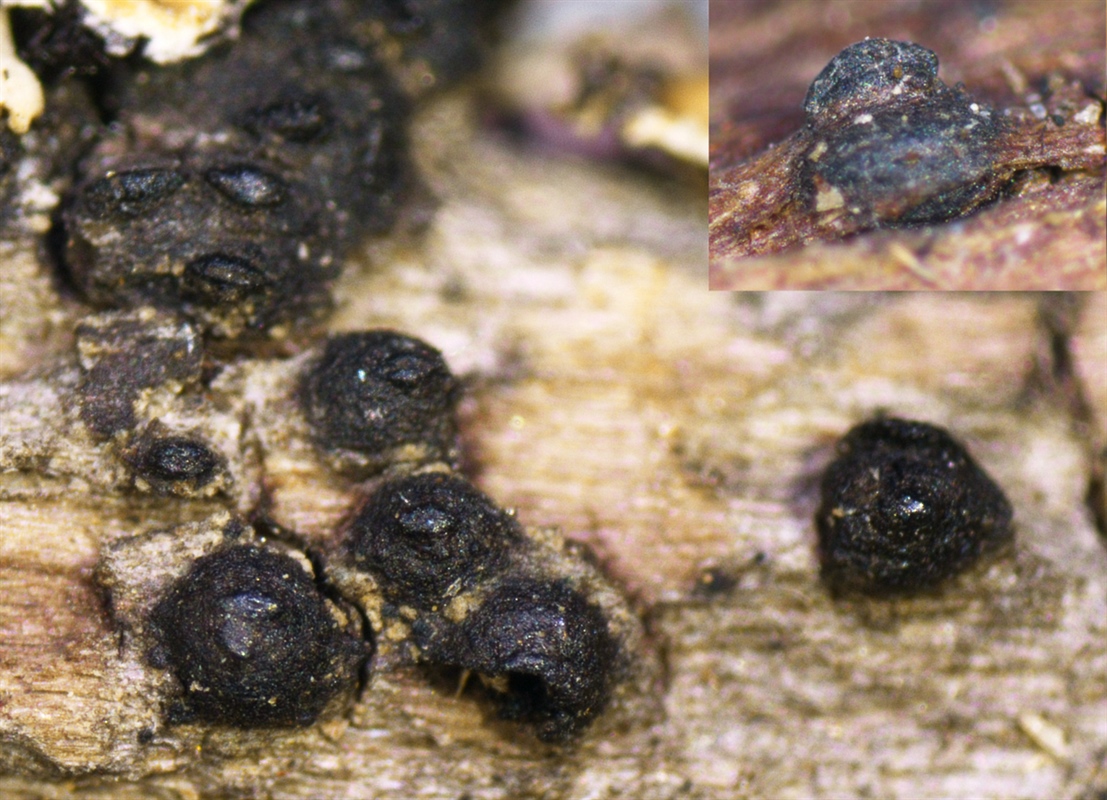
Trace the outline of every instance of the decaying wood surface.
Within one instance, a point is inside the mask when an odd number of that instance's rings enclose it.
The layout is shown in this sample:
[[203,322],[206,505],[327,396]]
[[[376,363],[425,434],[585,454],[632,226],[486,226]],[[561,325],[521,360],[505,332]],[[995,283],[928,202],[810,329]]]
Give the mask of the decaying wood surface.
[[[549,750],[496,719],[478,698],[409,670],[379,670],[350,715],[298,732],[195,731],[139,743],[132,724],[149,710],[149,676],[119,662],[119,644],[92,575],[103,545],[120,537],[211,513],[220,503],[143,502],[96,479],[98,452],[82,440],[59,443],[53,465],[26,460],[0,476],[0,796],[18,798],[603,798],[974,797],[1087,799],[1107,790],[1107,550],[1087,498],[1107,445],[1107,389],[1103,389],[1107,296],[964,295],[710,294],[703,288],[705,206],[698,191],[645,174],[532,152],[475,126],[474,97],[462,92],[438,99],[417,121],[418,160],[441,203],[423,237],[370,245],[342,287],[335,331],[389,325],[429,339],[467,381],[462,421],[470,476],[528,525],[551,526],[593,548],[607,573],[627,591],[646,626],[639,677],[575,747]],[[818,478],[838,436],[853,423],[881,409],[949,426],[1007,492],[1016,510],[1017,546],[935,595],[905,600],[832,600],[819,581],[812,523]],[[311,536],[325,537],[353,491],[279,436],[281,403],[254,430],[273,434],[271,448],[242,453],[247,483],[262,468],[277,516]],[[0,438],[16,428],[49,433],[55,375],[25,370],[68,358],[74,307],[54,298],[48,326],[59,334],[32,347],[12,333],[2,343],[19,351],[0,385]],[[236,366],[254,382],[232,402],[253,403],[289,379],[294,362],[246,360]]]
[[[1068,2],[1049,8],[1036,2],[958,3],[869,3],[841,0],[821,5],[815,14],[808,3],[721,3],[711,21],[712,122],[711,135],[711,286],[715,289],[1015,289],[1100,289],[1107,286],[1107,262],[1103,115],[1107,20],[1100,2]],[[804,126],[802,102],[809,83],[840,49],[869,35],[916,42],[937,52],[946,84],[964,83],[971,94],[998,109],[1009,128],[995,154],[996,169],[1021,172],[999,201],[960,220],[920,227],[862,232],[850,215],[812,212],[796,191],[794,172],[800,156],[795,132]]]
[[[710,295],[702,291],[702,226],[693,204],[673,201],[673,189],[627,173],[597,174],[593,166],[534,158],[458,125],[454,141],[423,142],[443,205],[423,246],[372,251],[374,266],[350,281],[335,328],[386,323],[427,336],[471,382],[464,426],[479,484],[531,524],[552,525],[595,548],[607,570],[636,598],[652,639],[640,655],[657,682],[632,689],[575,749],[552,754],[491,720],[480,703],[409,673],[379,674],[349,719],[301,733],[236,737],[213,732],[195,749],[162,752],[167,774],[127,775],[128,743],[110,736],[129,690],[112,666],[114,643],[88,574],[104,539],[146,527],[142,509],[80,495],[5,502],[2,600],[3,720],[9,774],[0,787],[13,796],[443,797],[848,797],[865,789],[878,796],[1081,797],[1102,785],[1105,747],[1107,557],[1084,500],[1103,431],[1102,390],[1079,395],[1094,410],[1095,426],[1073,411],[1074,388],[1101,375],[1103,294],[1055,314],[1048,299],[1031,296]],[[811,521],[815,482],[837,436],[851,423],[881,408],[946,424],[965,440],[1017,507],[1018,543],[1014,553],[959,581],[940,596],[900,601],[832,601],[818,581]],[[332,494],[298,491],[294,480],[287,487],[302,526],[327,517]],[[9,770],[43,769],[42,752],[73,773],[62,783],[13,777]],[[463,121],[469,106],[457,99],[434,108],[430,122]],[[1078,349],[1058,351],[1047,318],[1078,332]],[[576,211],[584,191],[600,199],[603,214]],[[1065,352],[1074,357],[1076,381],[1063,379]]]

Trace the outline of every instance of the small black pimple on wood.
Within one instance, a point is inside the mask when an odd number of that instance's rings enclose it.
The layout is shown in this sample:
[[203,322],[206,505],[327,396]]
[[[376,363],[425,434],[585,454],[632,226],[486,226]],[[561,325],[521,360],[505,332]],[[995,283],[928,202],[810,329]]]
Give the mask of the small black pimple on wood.
[[698,577],[693,588],[693,594],[698,597],[708,599],[723,597],[729,594],[739,585],[740,575],[720,567],[710,567],[703,570]]
[[266,726],[300,726],[312,723],[333,698],[354,685],[366,656],[364,643],[340,628],[311,577],[297,561],[289,556],[246,545],[229,547],[200,558],[157,605],[151,616],[160,659],[170,666],[182,686],[186,714],[205,721],[243,728]]
[[1001,490],[976,463],[963,446],[942,429],[929,424],[893,418],[879,418],[854,427],[838,444],[838,458],[829,466],[822,481],[822,503],[816,515],[824,577],[835,588],[855,589],[876,594],[906,592],[935,586],[972,564],[984,553],[1012,539],[1012,508]]
[[192,438],[180,436],[168,436],[142,439],[128,459],[137,477],[143,479],[159,494],[172,494],[180,487],[187,489],[197,489],[209,483],[221,467],[221,458],[203,442]]
[[288,189],[283,180],[277,176],[260,168],[247,164],[240,163],[224,167],[214,167],[206,171],[204,176],[207,181],[229,200],[244,208],[262,208],[280,205],[285,200]]
[[329,110],[326,100],[318,96],[299,96],[286,98],[268,105],[250,110],[243,115],[242,126],[258,137],[276,136],[288,141],[302,144],[309,142],[323,134],[331,123],[332,116]]
[[386,592],[399,602],[421,608],[431,608],[448,603],[448,593],[463,590],[493,575],[507,565],[508,549],[523,542],[522,530],[513,518],[494,504],[492,500],[463,479],[439,473],[427,473],[392,480],[384,484],[369,498],[352,523],[350,543],[356,566],[377,576]]
[[81,195],[81,203],[94,218],[103,219],[115,216],[130,218],[149,213],[184,185],[185,177],[172,169],[154,168],[144,168],[110,173],[90,184]]

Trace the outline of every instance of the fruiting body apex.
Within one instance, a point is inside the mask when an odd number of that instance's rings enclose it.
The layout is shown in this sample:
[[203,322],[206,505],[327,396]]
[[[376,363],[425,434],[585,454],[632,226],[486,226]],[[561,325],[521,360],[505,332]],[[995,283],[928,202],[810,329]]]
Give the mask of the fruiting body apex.
[[416,607],[428,608],[446,603],[449,593],[455,593],[493,575],[506,565],[510,548],[524,540],[518,523],[485,495],[463,479],[440,473],[426,473],[387,481],[369,498],[351,525],[351,544],[355,565],[377,576],[386,592],[398,601]]

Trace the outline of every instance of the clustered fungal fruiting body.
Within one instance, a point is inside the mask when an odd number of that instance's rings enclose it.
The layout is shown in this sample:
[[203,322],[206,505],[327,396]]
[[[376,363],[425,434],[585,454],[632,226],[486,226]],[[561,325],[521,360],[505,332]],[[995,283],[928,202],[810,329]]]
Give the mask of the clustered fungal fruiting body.
[[350,245],[366,232],[386,232],[396,219],[400,199],[409,183],[405,137],[407,104],[375,58],[358,4],[342,0],[314,3],[267,3],[245,18],[243,40],[236,46],[178,67],[117,74],[112,93],[123,108],[115,133],[104,138],[80,167],[80,177],[64,214],[66,263],[73,279],[91,303],[110,307],[158,306],[183,314],[214,335],[233,339],[315,319],[329,307],[331,284]]
[[[386,458],[410,460],[451,460],[455,448],[456,424],[453,416],[460,389],[439,351],[419,340],[387,329],[332,336],[321,355],[304,374],[301,390],[303,410],[322,448],[354,452],[370,465]],[[412,452],[402,455],[395,451],[406,445]]]
[[63,210],[65,267],[86,299],[100,307],[125,308],[148,305],[174,310],[200,325],[209,334],[228,339],[287,333],[287,328],[315,321],[330,308],[330,289],[348,249],[364,234],[390,231],[413,182],[406,151],[407,101],[381,62],[382,53],[417,66],[412,85],[445,84],[478,64],[488,21],[506,2],[447,0],[360,3],[355,0],[260,4],[243,17],[243,35],[234,47],[218,48],[203,58],[170,68],[114,69],[104,85],[109,106],[120,111],[112,129],[80,164],[76,184]]
[[995,112],[957,88],[950,88],[938,78],[938,57],[931,51],[914,43],[868,38],[843,50],[823,69],[810,86],[804,104],[810,141],[803,155],[800,183],[814,211],[844,208],[847,213],[877,221],[903,223],[935,222],[962,215],[996,194],[999,179],[993,173],[993,145],[1003,126]]
[[[548,535],[530,535],[510,513],[442,463],[414,468],[410,462],[392,463],[352,514],[331,550],[336,562],[348,563],[354,574],[371,575],[373,588],[368,596],[323,568],[334,590],[362,608],[371,623],[382,622],[388,631],[365,631],[422,664],[476,672],[489,688],[502,718],[523,721],[542,741],[563,743],[586,728],[610,703],[617,683],[627,676],[626,621],[617,621],[595,571]],[[180,699],[170,707],[169,722],[199,721],[238,727],[303,725],[311,722],[340,695],[348,695],[366,652],[351,645],[351,635],[335,621],[312,578],[291,556],[245,540],[247,526],[233,520],[220,529],[213,552],[202,556],[161,595],[149,617],[153,643],[149,661],[176,676]],[[225,465],[197,439],[164,434],[155,422],[142,434],[127,456],[137,476],[162,494],[201,484]],[[339,355],[372,355],[362,370],[355,359],[341,365],[340,374],[372,372],[377,349],[361,345],[385,343],[387,353],[417,354],[414,365],[401,359],[396,369],[425,377],[427,358],[453,395],[453,380],[437,352],[420,342],[386,330],[344,335]],[[370,428],[404,403],[385,393],[371,392],[359,398],[351,429]],[[319,395],[299,389],[301,404],[322,398],[322,387],[342,382],[339,376],[326,377],[334,362],[307,360],[301,382],[321,379]],[[421,410],[418,416],[428,432],[441,430],[435,416],[453,416],[453,402]]]
[[852,428],[838,445],[838,458],[829,465],[822,482],[822,502],[816,516],[825,579],[835,587],[875,593],[899,593],[936,586],[974,563],[982,554],[1012,540],[1012,508],[1003,493],[960,444],[943,429],[924,423],[892,418],[878,418]]
[[177,716],[240,727],[305,725],[312,723],[333,699],[352,687],[367,653],[363,642],[342,629],[310,576],[294,558],[250,545],[233,545],[197,559],[153,610],[151,620],[162,656],[177,677],[185,695]]
[[527,538],[518,523],[465,480],[433,471],[388,481],[368,498],[348,528],[349,547],[355,567],[373,575],[392,603],[417,610],[410,634],[421,663],[476,671],[493,689],[502,717],[528,722],[541,740],[562,742],[582,730],[607,704],[625,657],[603,611],[567,578],[533,566],[526,556],[537,545]]
[[[77,330],[78,369],[68,370],[67,396],[115,484],[183,502],[250,482],[249,489],[223,499],[267,522],[255,496],[267,477],[232,473],[264,461],[240,438],[242,419],[207,424],[222,412],[220,374],[236,373],[225,357],[307,329],[327,311],[344,256],[365,234],[390,231],[413,182],[406,151],[407,89],[450,81],[476,64],[487,21],[511,0],[292,0],[256,4],[243,18],[241,40],[169,69],[130,63],[99,63],[98,109],[114,118],[110,127],[81,115],[56,188],[63,197],[50,245],[84,301],[106,310],[83,319]],[[335,710],[352,694],[372,648],[343,603],[358,603],[367,620],[402,620],[404,642],[422,663],[476,671],[495,690],[503,716],[526,721],[544,741],[562,741],[582,730],[606,707],[628,664],[626,631],[637,631],[620,597],[551,533],[533,533],[457,475],[459,384],[436,349],[399,332],[381,330],[335,335],[316,351],[280,403],[296,403],[302,416],[281,429],[282,437],[308,432],[329,478],[356,494],[372,486],[336,547],[321,544],[316,577],[294,555],[298,534],[273,523],[283,545],[255,538],[247,521],[224,512],[108,543],[97,572],[117,625],[136,634],[124,647],[154,667],[167,721],[248,728],[304,726]],[[369,603],[340,582],[346,568],[375,592]],[[0,197],[16,192],[15,178],[0,163]],[[3,132],[0,149],[21,156],[21,147]],[[196,511],[181,503],[180,519]]]
[[372,575],[387,606],[413,617],[404,629],[421,663],[476,671],[494,687],[502,717],[527,721],[543,741],[564,741],[582,729],[606,706],[624,658],[600,608],[549,566],[535,568],[526,556],[538,547],[515,519],[463,478],[442,470],[441,458],[454,449],[457,386],[439,353],[422,342],[390,331],[373,331],[332,337],[320,358],[307,364],[301,385],[300,402],[323,449],[359,449],[372,455],[402,445],[421,444],[425,461],[440,460],[432,470],[388,477],[376,485],[346,526],[346,553],[355,570]]

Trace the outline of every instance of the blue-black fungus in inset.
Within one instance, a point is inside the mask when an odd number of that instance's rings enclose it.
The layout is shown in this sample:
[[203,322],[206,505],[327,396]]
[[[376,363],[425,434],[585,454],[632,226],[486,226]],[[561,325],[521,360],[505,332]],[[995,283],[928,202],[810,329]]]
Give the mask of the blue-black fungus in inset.
[[820,73],[810,87],[804,103],[810,140],[799,173],[801,192],[817,212],[841,210],[875,223],[921,223],[943,221],[966,213],[996,195],[1004,177],[993,172],[993,147],[1003,127],[995,111],[958,88],[950,88],[937,77],[938,59],[932,51],[913,43],[869,38],[842,51]]

